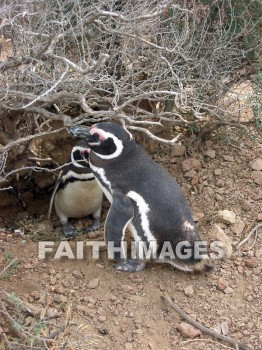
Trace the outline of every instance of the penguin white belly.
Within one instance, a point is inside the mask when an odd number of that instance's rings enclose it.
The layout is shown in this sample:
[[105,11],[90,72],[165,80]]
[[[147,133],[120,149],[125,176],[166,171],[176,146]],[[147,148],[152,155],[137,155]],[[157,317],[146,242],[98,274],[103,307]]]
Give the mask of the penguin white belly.
[[67,184],[65,188],[57,192],[55,198],[55,208],[58,215],[61,221],[67,221],[68,218],[79,218],[84,217],[90,214],[93,214],[101,208],[102,202],[103,194],[100,188],[95,180],[93,181],[77,181]]

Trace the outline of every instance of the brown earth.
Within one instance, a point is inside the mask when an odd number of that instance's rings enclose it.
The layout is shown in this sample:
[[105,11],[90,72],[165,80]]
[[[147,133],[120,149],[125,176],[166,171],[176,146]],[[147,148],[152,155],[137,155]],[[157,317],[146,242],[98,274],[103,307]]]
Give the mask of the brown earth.
[[[46,220],[46,214],[37,219],[33,219],[33,211],[47,212],[48,202],[45,195],[32,204],[32,208],[17,213],[15,219],[11,214],[10,208],[0,214],[0,272],[15,258],[20,263],[10,267],[5,274],[0,275],[1,288],[51,314],[56,312],[59,317],[46,321],[37,321],[33,317],[19,320],[26,330],[31,329],[39,322],[38,333],[33,333],[44,337],[67,321],[67,326],[53,341],[48,343],[46,349],[80,349],[87,350],[96,349],[107,350],[138,349],[169,350],[174,349],[191,350],[210,349],[214,350],[232,348],[230,344],[222,342],[203,333],[194,340],[180,334],[177,328],[184,320],[161,299],[164,294],[168,294],[176,304],[194,319],[221,334],[221,327],[224,333],[244,342],[254,349],[262,349],[261,328],[262,300],[261,277],[261,261],[262,255],[261,226],[238,251],[236,247],[262,219],[262,207],[261,170],[255,170],[254,162],[262,156],[262,146],[259,140],[236,133],[233,139],[229,140],[226,133],[220,133],[215,141],[208,141],[203,144],[189,141],[186,145],[186,155],[176,157],[177,151],[164,147],[154,153],[154,159],[164,167],[177,179],[193,210],[203,240],[211,241],[218,235],[226,244],[228,253],[232,247],[233,253],[227,261],[214,261],[213,271],[196,275],[181,272],[167,265],[148,264],[146,270],[133,274],[120,273],[113,269],[105,250],[97,261],[91,260],[89,255],[83,260],[55,260],[51,257],[47,260],[39,260],[37,256],[37,240],[61,239],[61,231],[57,221],[53,221],[55,228]],[[235,213],[236,224],[224,224],[217,213],[221,210],[229,210]],[[6,343],[13,341],[6,323],[0,315],[0,332]],[[79,235],[76,240],[88,240],[103,239],[102,227],[101,232],[93,233],[89,236]],[[20,229],[25,234],[8,232],[12,226]],[[109,206],[105,202],[103,213],[103,223]],[[86,219],[75,223],[79,228],[86,224]],[[5,350],[6,346],[2,341],[0,348]],[[17,344],[17,349],[23,348]]]

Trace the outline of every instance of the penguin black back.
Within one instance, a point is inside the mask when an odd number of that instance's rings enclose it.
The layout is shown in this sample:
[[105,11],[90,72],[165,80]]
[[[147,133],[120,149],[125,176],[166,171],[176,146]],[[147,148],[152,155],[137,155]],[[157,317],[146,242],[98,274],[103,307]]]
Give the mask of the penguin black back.
[[[68,131],[75,136],[84,138],[91,150],[90,155],[90,166],[105,194],[111,203],[111,207],[107,217],[105,228],[105,236],[107,241],[114,241],[116,246],[122,241],[124,232],[127,226],[137,241],[154,242],[157,248],[158,256],[165,242],[169,242],[175,252],[174,257],[168,259],[159,257],[157,262],[167,262],[184,270],[191,271],[200,268],[201,258],[193,254],[194,245],[200,238],[188,204],[178,185],[172,176],[158,164],[154,162],[141,146],[135,143],[130,132],[118,125],[110,123],[95,124],[92,128],[73,127]],[[125,270],[140,269],[139,263],[128,268],[125,262],[120,262],[116,269]],[[191,248],[192,254],[188,255],[186,248]],[[180,245],[181,251],[176,255],[178,245]],[[183,247],[183,241],[188,243]]]

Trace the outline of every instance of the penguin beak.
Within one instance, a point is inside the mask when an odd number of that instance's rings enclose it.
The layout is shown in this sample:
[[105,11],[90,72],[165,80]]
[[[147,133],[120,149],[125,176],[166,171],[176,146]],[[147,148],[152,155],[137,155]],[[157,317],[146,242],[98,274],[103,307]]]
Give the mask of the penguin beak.
[[69,127],[67,130],[70,135],[84,139],[87,143],[95,143],[99,141],[99,135],[97,134],[90,135],[90,130],[91,128],[80,126],[72,126],[74,127]]

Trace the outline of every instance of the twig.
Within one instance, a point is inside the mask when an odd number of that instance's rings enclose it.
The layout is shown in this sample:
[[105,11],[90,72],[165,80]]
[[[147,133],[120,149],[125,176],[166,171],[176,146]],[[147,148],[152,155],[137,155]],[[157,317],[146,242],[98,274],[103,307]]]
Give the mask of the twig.
[[65,76],[68,72],[69,68],[69,65],[67,65],[66,70],[62,73],[61,77],[57,80],[53,86],[42,94],[26,105],[21,108],[25,109],[33,104],[40,99],[46,95],[47,95],[52,91],[61,83]]
[[168,295],[164,295],[163,298],[167,304],[168,304],[183,318],[190,324],[195,327],[199,329],[205,333],[210,335],[218,339],[229,343],[233,345],[234,345],[235,348],[239,347],[239,349],[247,350],[251,350],[251,348],[245,344],[231,337],[220,334],[204,326],[200,323],[194,320],[175,304]]
[[40,314],[41,310],[35,306],[27,302],[23,301],[18,297],[11,294],[3,290],[0,290],[1,294],[1,299],[10,305],[14,307],[17,307],[19,304],[19,306],[23,311],[32,316],[37,316]]
[[0,279],[3,275],[4,276],[5,273],[8,269],[9,268],[16,262],[17,262],[17,259],[15,259],[11,261],[0,273]]
[[162,138],[160,138],[151,133],[148,129],[143,128],[134,126],[127,126],[128,129],[130,129],[143,132],[147,134],[150,138],[158,142],[160,142],[171,145],[177,144],[176,143],[181,135],[182,134],[177,135],[176,137],[171,140],[167,140]]
[[256,232],[258,228],[262,227],[262,223],[258,224],[250,231],[250,232],[245,239],[242,240],[237,246],[238,250],[244,243],[246,243],[252,235]]
[[6,322],[11,334],[16,338],[24,340],[26,339],[26,335],[23,330],[21,326],[11,317],[5,307],[4,303],[0,300],[0,314],[2,314]]

